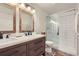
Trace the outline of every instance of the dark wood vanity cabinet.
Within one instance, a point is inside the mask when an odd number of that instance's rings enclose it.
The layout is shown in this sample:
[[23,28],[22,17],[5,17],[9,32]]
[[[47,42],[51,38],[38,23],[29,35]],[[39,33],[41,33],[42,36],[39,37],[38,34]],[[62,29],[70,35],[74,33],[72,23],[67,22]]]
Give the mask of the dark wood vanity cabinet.
[[9,47],[1,49],[0,50],[0,56],[22,56],[20,55],[26,56],[26,43],[23,43],[19,44]]
[[45,55],[45,37],[41,37],[43,38],[39,38],[35,40],[27,42],[27,55],[30,56],[36,56]]
[[22,43],[12,46],[1,49],[0,50],[0,56],[36,56],[45,55],[45,37],[43,37],[41,38],[36,39],[26,42]]

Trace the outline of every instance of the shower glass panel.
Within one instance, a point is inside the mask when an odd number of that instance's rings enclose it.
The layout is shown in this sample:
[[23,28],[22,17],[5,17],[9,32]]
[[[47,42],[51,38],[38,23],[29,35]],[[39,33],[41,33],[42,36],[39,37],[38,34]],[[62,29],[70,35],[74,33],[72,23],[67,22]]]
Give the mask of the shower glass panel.
[[47,37],[46,35],[46,40],[51,41],[54,43],[54,47],[57,48],[58,48],[59,42],[59,24],[57,22],[55,17],[51,16],[47,16],[46,23],[46,33]]

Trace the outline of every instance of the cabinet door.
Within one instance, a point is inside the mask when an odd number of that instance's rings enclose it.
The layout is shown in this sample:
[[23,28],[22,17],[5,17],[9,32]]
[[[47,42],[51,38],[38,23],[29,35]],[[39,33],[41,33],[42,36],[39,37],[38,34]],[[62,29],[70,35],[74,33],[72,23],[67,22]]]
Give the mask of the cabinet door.
[[0,56],[26,56],[26,44],[20,43],[22,44],[20,44],[13,46],[1,49],[0,52]]
[[13,54],[11,55],[15,56],[13,55],[18,56],[26,56],[26,45],[21,45],[23,46],[20,46],[16,48],[15,49],[16,52]]
[[39,38],[35,40],[31,41],[30,40],[27,44],[27,54],[30,56],[34,56],[41,55],[45,53],[45,37],[43,38]]

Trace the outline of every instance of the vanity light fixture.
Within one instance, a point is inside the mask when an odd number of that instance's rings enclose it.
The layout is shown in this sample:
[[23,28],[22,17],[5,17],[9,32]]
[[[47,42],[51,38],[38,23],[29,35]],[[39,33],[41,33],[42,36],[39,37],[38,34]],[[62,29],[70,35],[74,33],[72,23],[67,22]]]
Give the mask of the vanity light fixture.
[[27,11],[33,14],[35,13],[35,9],[29,5],[28,4],[20,3],[19,2],[19,7],[26,10]]

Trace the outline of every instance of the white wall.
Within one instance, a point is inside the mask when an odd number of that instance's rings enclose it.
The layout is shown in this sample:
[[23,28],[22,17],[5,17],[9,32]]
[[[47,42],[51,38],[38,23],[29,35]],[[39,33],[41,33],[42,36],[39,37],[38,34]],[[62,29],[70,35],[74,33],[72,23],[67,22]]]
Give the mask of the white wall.
[[35,11],[36,11],[34,15],[34,31],[40,33],[41,32],[45,32],[45,31],[46,23],[45,25],[46,21],[46,18],[47,14],[42,10],[39,8],[35,6],[33,7],[35,7]]

